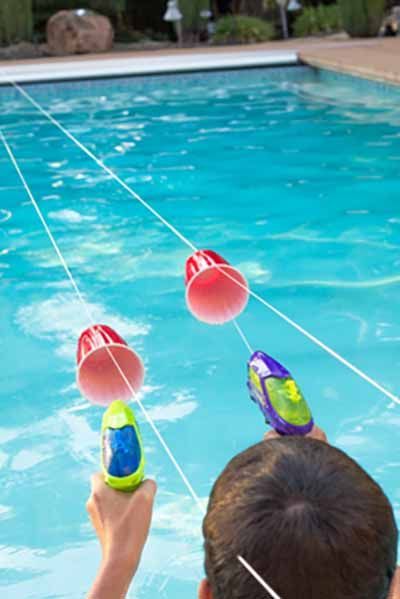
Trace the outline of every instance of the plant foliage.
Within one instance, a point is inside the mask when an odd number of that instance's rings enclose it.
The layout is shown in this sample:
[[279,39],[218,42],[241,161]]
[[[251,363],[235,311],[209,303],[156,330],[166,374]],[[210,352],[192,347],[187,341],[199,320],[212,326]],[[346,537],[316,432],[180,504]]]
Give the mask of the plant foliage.
[[244,16],[227,16],[218,20],[214,36],[213,41],[217,43],[250,43],[261,42],[271,40],[274,36],[274,28],[272,24],[259,18]]
[[32,0],[0,0],[0,44],[4,45],[26,40],[31,40],[33,28],[32,5]]
[[184,29],[192,31],[198,31],[201,25],[201,21],[200,12],[203,10],[209,9],[209,0],[179,0],[179,6],[183,16],[183,23]]
[[343,28],[342,18],[340,8],[336,3],[331,5],[319,5],[316,7],[305,7],[302,12],[296,19],[294,23],[294,35],[297,37],[301,37],[334,33],[342,30]]
[[339,0],[342,17],[345,30],[353,37],[371,37],[376,36],[382,23],[385,9],[385,0]]

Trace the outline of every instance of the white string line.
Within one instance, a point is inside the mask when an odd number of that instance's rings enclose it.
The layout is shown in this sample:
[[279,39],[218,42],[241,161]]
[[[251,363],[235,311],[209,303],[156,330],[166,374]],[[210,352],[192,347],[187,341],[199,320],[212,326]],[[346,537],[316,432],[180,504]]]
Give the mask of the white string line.
[[[80,302],[84,308],[88,318],[92,326],[96,324],[89,308],[53,235],[39,207],[12,151],[2,131],[0,129],[0,138],[15,169],[32,204],[45,230],[65,272]],[[131,393],[137,402],[144,416],[164,449],[203,516],[205,515],[206,510],[202,502],[174,456],[168,445],[156,426],[153,420],[127,378],[114,355],[106,344],[104,344],[105,349]],[[238,556],[238,559],[255,578],[269,593],[273,599],[280,599],[273,590],[251,566],[243,557]]]
[[[249,342],[246,336],[236,319],[233,319],[233,324],[236,330],[243,341],[248,350],[250,354],[251,354],[255,353]],[[223,272],[222,269],[221,272]]]
[[[256,293],[249,289],[249,294],[258,301],[290,325],[316,345],[322,349],[355,374],[368,383],[394,402],[400,405],[400,398],[388,390],[366,373],[323,342],[304,328]],[[244,288],[246,287],[237,281],[238,285]]]
[[[65,272],[92,326],[96,324],[92,314],[80,290],[62,253],[35,199],[14,155],[2,131],[0,129],[0,138],[31,202],[45,230]],[[104,345],[111,359],[118,370],[129,390],[137,402],[142,412],[182,479],[194,500],[195,500],[204,515],[204,507],[199,497],[194,490],[179,464],[175,458],[161,434],[158,430],[148,412],[139,398],[116,359],[106,344]]]
[[[21,86],[14,82],[10,81],[14,87],[46,117],[51,122],[58,128],[85,153],[113,179],[123,187],[132,197],[138,201],[149,211],[177,237],[194,252],[199,251],[194,244],[169,222],[156,210],[128,185],[111,169],[99,159],[58,121],[29,95]],[[240,336],[247,348],[250,348],[249,343],[244,333],[236,327]]]
[[260,584],[265,589],[266,589],[273,599],[281,599],[281,597],[274,591],[269,586],[262,578],[257,572],[242,556],[238,555],[237,557],[239,561],[248,571]]
[[[185,244],[193,251],[199,251],[192,243],[116,174],[99,159],[58,121],[29,95],[23,88],[13,81],[8,81],[36,108],[99,166],[115,180],[133,197],[137,200]],[[224,271],[219,270],[240,287],[247,289],[250,295],[299,332],[365,381],[396,403],[400,405],[400,399],[381,385],[371,377],[320,340],[252,290],[243,285]],[[158,430],[147,415],[148,420],[161,443],[186,483],[191,494],[203,510],[200,500],[173,456]],[[242,557],[238,556],[239,560],[270,594],[275,599],[280,599],[279,597]],[[250,345],[238,324],[234,320],[234,326],[248,349],[252,352]],[[67,275],[81,299],[82,296],[74,281],[67,265],[65,263]],[[42,216],[39,217],[49,233],[53,244],[54,240]],[[116,364],[127,385],[131,386],[117,363]],[[145,407],[137,400],[145,415]],[[109,352],[112,359],[116,362],[114,356]],[[57,254],[62,257],[57,247]],[[6,143],[2,134],[3,143]],[[88,309],[85,303],[86,310]]]
[[188,239],[169,222],[155,209],[147,202],[126,183],[111,169],[102,161],[98,158],[72,134],[48,112],[39,104],[21,87],[13,81],[9,80],[12,85],[38,110],[59,129],[72,141],[113,179],[119,183],[132,197],[138,201],[176,236],[193,251],[197,251],[197,249],[189,239]]
[[[108,167],[98,158],[58,121],[38,103],[20,86],[16,82],[9,80],[10,84],[14,86],[32,105],[60,130],[101,168],[106,172],[126,190],[130,195],[136,199],[186,245],[193,251],[199,251],[192,242],[179,231],[117,175],[113,170]],[[338,361],[366,382],[378,390],[391,400],[400,405],[400,398],[393,394],[370,376],[349,361],[293,320],[256,293],[232,277],[226,272],[215,265],[226,277],[234,282],[240,287],[247,290],[250,296],[254,298],[316,345]],[[248,343],[246,339],[246,347]]]

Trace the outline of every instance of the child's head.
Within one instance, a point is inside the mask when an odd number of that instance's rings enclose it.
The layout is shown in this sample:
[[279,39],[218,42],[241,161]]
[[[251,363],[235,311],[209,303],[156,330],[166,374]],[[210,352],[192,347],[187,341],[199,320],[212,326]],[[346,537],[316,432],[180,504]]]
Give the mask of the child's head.
[[238,561],[237,556],[241,554],[283,599],[386,599],[396,566],[398,534],[391,505],[379,486],[358,464],[341,451],[319,441],[294,437],[259,443],[235,457],[227,466],[217,481],[212,492],[203,528],[205,540],[205,564],[208,581],[208,595],[214,599],[265,599],[266,592]]

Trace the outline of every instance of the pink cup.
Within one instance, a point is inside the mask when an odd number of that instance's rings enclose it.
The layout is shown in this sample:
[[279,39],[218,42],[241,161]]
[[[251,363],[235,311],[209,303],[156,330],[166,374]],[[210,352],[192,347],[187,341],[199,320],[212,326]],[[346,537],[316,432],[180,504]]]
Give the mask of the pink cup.
[[[141,358],[132,350],[118,333],[106,325],[94,325],[85,330],[81,335],[78,342],[77,359],[77,384],[82,394],[92,403],[106,406],[116,399],[128,401],[140,390],[144,380],[144,368]],[[129,383],[125,381],[124,376]],[[118,365],[114,362],[113,357]]]
[[209,324],[222,324],[234,319],[243,311],[247,304],[249,295],[247,282],[243,275],[215,252],[210,250],[201,250],[194,253],[186,262],[186,301],[189,309],[197,319]]

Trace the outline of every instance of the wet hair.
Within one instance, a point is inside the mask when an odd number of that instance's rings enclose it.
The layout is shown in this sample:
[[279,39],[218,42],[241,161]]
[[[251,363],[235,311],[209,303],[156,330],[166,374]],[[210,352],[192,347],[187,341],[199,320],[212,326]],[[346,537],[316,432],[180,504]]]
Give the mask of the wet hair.
[[283,599],[386,599],[396,567],[398,533],[391,505],[379,485],[353,460],[341,451],[317,440],[294,437],[271,440],[260,443],[237,455],[226,467],[214,485],[203,526],[205,542],[205,569],[214,599],[266,599],[267,593],[236,558],[240,554]]

